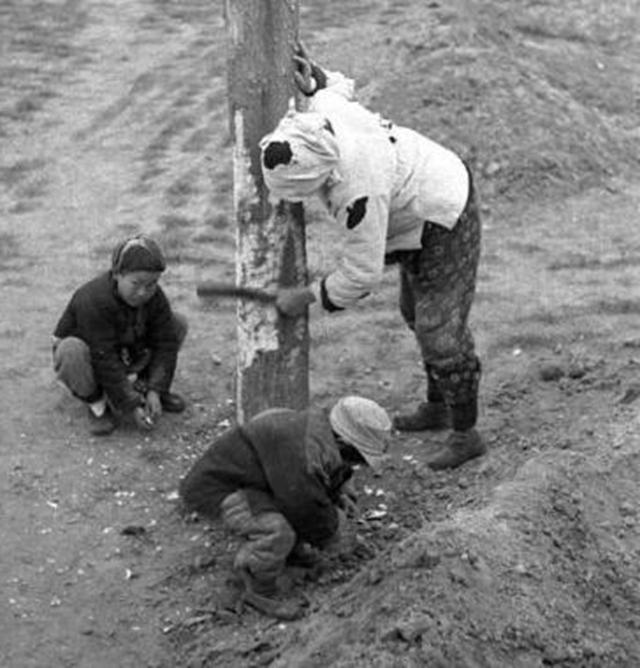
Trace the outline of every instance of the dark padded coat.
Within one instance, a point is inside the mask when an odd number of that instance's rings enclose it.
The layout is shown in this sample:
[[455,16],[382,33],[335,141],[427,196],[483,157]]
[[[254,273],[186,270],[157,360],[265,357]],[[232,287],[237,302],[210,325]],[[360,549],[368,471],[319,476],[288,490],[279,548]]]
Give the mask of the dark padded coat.
[[188,508],[210,518],[218,518],[221,503],[225,497],[239,489],[244,490],[253,513],[276,511],[284,515],[300,539],[320,548],[334,536],[338,528],[337,504],[342,484],[351,477],[352,469],[342,458],[325,410],[313,409],[297,411],[287,409],[271,409],[256,416],[243,426],[232,428],[217,439],[196,463],[180,484],[181,495]]
[[56,338],[76,337],[84,341],[90,349],[91,361],[97,383],[104,391],[115,409],[127,412],[139,405],[142,399],[127,376],[136,362],[148,356],[144,372],[147,387],[161,393],[169,389],[175,370],[179,344],[172,311],[167,297],[159,286],[150,300],[142,306],[133,309],[118,296],[114,279],[111,272],[105,272],[80,287],[71,298],[54,331]]

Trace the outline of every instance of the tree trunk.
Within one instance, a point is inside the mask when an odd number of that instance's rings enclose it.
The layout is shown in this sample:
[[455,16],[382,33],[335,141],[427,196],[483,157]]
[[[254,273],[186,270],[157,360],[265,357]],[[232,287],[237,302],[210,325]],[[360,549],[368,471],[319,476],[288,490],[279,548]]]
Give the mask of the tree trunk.
[[[234,214],[237,228],[236,279],[237,285],[264,288],[272,288],[307,284],[304,218],[302,206],[281,202],[274,206],[269,203],[260,168],[259,140],[274,128],[287,109],[289,99],[294,95],[292,56],[297,39],[298,17],[298,0],[225,0],[225,14],[229,47],[228,66],[228,90],[231,128],[234,150]],[[308,317],[286,318],[280,316],[272,305],[247,300],[238,302],[237,416],[240,423],[266,408],[277,406],[300,408],[307,407],[309,396],[308,368],[309,346]]]

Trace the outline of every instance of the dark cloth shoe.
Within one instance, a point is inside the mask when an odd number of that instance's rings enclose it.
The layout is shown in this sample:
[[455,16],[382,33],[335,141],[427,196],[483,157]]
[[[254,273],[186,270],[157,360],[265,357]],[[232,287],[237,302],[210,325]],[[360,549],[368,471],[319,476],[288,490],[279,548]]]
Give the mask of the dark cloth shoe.
[[317,551],[309,545],[302,542],[298,542],[288,556],[286,560],[286,565],[298,568],[313,568],[319,564],[321,560]]
[[104,436],[108,435],[114,431],[117,425],[114,417],[109,408],[106,408],[104,412],[101,416],[97,416],[89,406],[88,408],[88,416],[89,430],[92,435],[99,436]]
[[401,431],[439,430],[451,427],[451,412],[444,402],[424,402],[420,404],[415,412],[408,414],[403,414],[395,416],[394,421],[394,427]]
[[179,395],[174,393],[166,392],[160,395],[161,404],[164,411],[171,413],[180,413],[184,411],[186,407],[186,401]]
[[247,571],[241,571],[240,576],[245,587],[241,597],[243,602],[265,615],[279,620],[288,621],[299,619],[304,613],[302,605],[294,600],[284,599],[279,595],[277,584],[275,580],[260,580],[255,578]]
[[482,441],[480,436],[475,429],[470,429],[466,431],[452,431],[441,450],[430,460],[427,463],[430,468],[434,470],[439,470],[456,468],[469,460],[482,455],[486,453],[486,447]]

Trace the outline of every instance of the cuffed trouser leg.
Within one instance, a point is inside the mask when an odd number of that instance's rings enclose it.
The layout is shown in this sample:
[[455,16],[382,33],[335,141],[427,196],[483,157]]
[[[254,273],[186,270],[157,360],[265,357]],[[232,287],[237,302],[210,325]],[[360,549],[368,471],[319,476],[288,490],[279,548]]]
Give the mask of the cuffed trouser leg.
[[66,385],[75,396],[87,402],[97,401],[102,395],[101,389],[97,386],[92,366],[89,346],[82,340],[75,337],[68,337],[61,340],[56,347],[53,354],[54,370],[58,379]]
[[265,583],[274,582],[284,569],[287,557],[293,548],[296,538],[295,532],[284,516],[276,511],[252,512],[246,495],[241,489],[224,498],[221,505],[221,515],[223,524],[232,532],[246,540],[237,552],[233,566],[238,570],[247,570],[257,581]]

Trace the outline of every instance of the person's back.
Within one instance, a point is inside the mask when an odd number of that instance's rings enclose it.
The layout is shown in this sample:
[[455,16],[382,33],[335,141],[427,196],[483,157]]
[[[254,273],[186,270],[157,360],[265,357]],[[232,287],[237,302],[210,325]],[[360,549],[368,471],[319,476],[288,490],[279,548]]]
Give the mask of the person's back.
[[271,409],[257,415],[244,425],[232,428],[219,437],[194,465],[180,485],[181,495],[188,508],[212,519],[219,517],[221,502],[226,496],[239,488],[243,489],[253,512],[275,509],[284,515],[301,538],[313,544],[321,545],[334,534],[337,526],[337,516],[331,496],[331,488],[340,486],[345,476],[345,465],[342,460],[326,413],[319,410],[296,411],[289,409]]
[[337,538],[346,503],[348,482],[355,464],[368,464],[377,468],[383,459],[391,422],[385,411],[374,402],[360,397],[344,397],[329,412],[321,409],[298,411],[287,409],[270,409],[250,419],[246,424],[230,428],[215,441],[192,467],[180,483],[180,494],[187,508],[211,519],[220,518],[227,529],[246,540],[234,558],[234,567],[245,586],[245,600],[267,614],[283,618],[293,618],[301,612],[298,606],[282,606],[272,598],[278,593],[277,579],[282,574],[287,559],[300,548],[311,545],[322,549]]

